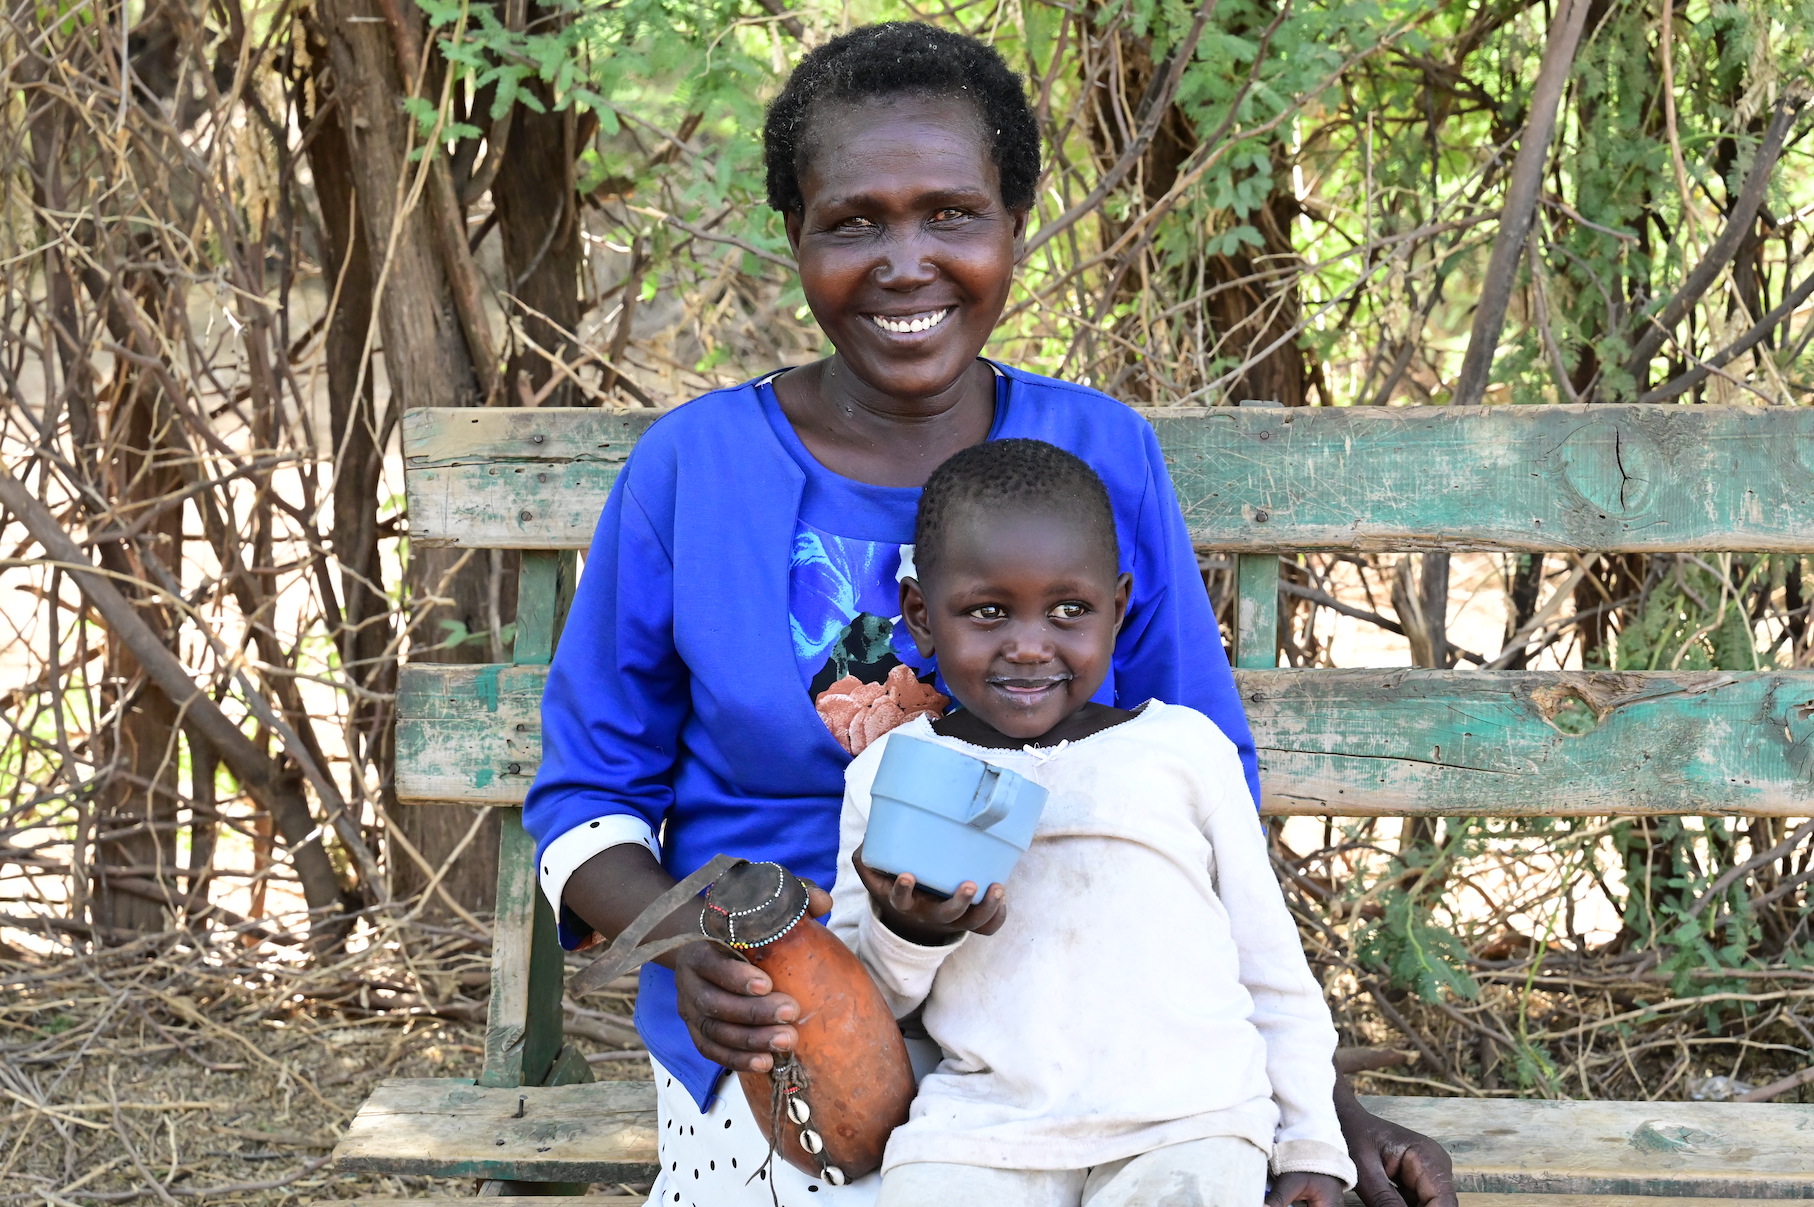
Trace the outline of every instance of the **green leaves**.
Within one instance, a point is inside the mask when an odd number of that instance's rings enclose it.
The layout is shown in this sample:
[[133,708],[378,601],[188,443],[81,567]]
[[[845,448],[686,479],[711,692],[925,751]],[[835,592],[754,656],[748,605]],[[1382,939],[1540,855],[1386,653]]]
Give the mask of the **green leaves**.
[[1455,935],[1433,923],[1425,906],[1406,890],[1392,885],[1380,895],[1381,917],[1363,924],[1354,938],[1354,953],[1362,966],[1385,976],[1394,987],[1412,991],[1427,1001],[1435,1001],[1444,993],[1471,999],[1479,993],[1479,986],[1465,968],[1470,954]]

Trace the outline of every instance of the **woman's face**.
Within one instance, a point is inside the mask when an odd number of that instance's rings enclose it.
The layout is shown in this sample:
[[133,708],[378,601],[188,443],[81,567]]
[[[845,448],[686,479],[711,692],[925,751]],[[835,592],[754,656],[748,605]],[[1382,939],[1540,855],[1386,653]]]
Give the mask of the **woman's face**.
[[800,180],[805,208],[786,222],[809,308],[845,362],[867,385],[893,397],[931,397],[956,385],[983,348],[1005,306],[1027,214],[1006,209],[976,108],[961,99],[898,96],[882,101],[824,107],[809,118],[806,160]]

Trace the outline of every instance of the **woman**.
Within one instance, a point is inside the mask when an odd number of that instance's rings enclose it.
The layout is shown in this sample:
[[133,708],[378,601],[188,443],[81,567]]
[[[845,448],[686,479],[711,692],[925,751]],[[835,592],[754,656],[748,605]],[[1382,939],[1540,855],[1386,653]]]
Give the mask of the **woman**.
[[[542,879],[569,947],[615,934],[670,885],[719,853],[777,861],[826,885],[833,880],[843,773],[850,756],[891,725],[944,706],[933,667],[922,662],[898,622],[897,583],[921,484],[948,455],[987,439],[1027,435],[1083,456],[1108,485],[1134,594],[1101,702],[1137,705],[1150,697],[1190,705],[1209,715],[1239,748],[1250,792],[1259,788],[1253,745],[1155,437],[1137,415],[1100,393],[978,359],[1004,307],[1038,181],[1040,140],[1019,79],[987,45],[922,24],[859,28],[807,55],[770,111],[766,132],[769,202],[784,215],[809,307],[837,351],[823,361],[699,398],[652,425],[609,498],[551,672],[543,707],[544,762],[524,808]],[[761,1071],[792,1044],[798,1009],[755,968],[699,943],[642,972],[636,1021],[655,1061],[664,1169],[651,1203],[872,1202],[874,1177],[836,1188],[773,1162],[773,1183],[747,1105],[726,1069]],[[1365,1114],[1344,1089],[1343,1120],[1372,1207],[1399,1207],[1394,1178],[1419,1202],[1453,1206],[1446,1158],[1434,1143]],[[693,928],[698,911],[682,910],[653,938]]]

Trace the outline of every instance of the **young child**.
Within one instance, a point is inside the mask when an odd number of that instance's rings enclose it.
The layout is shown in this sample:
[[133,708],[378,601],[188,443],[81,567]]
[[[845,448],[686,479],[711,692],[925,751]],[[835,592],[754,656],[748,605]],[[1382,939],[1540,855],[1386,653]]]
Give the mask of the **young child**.
[[[1335,1031],[1275,879],[1235,747],[1201,712],[1153,700],[1132,712],[1100,703],[1130,593],[1108,496],[1098,476],[1079,458],[1041,441],[1005,438],[964,449],[932,474],[918,507],[913,567],[901,583],[902,616],[923,656],[936,657],[945,688],[961,707],[939,721],[917,718],[873,743],[849,767],[831,926],[863,959],[899,1018],[918,1011],[944,1059],[922,1082],[909,1120],[891,1136],[882,1170],[881,1207],[1250,1207],[1296,1203],[1335,1207],[1355,1176],[1332,1104]],[[886,745],[901,734],[947,745],[1025,775],[1050,791],[1034,842],[1010,878],[974,904],[975,884],[944,900],[861,862],[871,785]]]

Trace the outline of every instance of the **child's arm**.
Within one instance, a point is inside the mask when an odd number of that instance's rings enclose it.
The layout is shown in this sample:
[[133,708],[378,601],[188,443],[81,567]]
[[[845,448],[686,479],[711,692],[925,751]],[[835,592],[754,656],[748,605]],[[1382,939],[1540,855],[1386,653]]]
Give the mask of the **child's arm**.
[[1266,1042],[1268,1075],[1280,1114],[1273,1161],[1274,1173],[1326,1174],[1351,1187],[1357,1179],[1333,1104],[1334,1079],[1333,1056],[1337,1038],[1321,989],[1304,956],[1300,938],[1271,868],[1262,825],[1245,794],[1228,790],[1239,781],[1235,754],[1229,743],[1206,743],[1212,755],[1198,766],[1207,816],[1203,826],[1214,850],[1216,890],[1226,910],[1240,959],[1241,979],[1253,1001],[1252,1021]]
[[[944,903],[913,889],[907,877],[904,912],[886,904],[898,882],[858,865],[860,848],[870,809],[870,788],[887,737],[866,750],[847,770],[845,798],[841,815],[837,878],[832,890],[831,929],[865,964],[897,1018],[907,1015],[925,1000],[939,967],[962,942],[962,931],[981,930],[990,934],[1006,917],[1002,888],[997,884],[982,904],[965,909],[962,894]],[[861,873],[866,872],[879,891],[875,895]],[[957,934],[954,941],[941,941],[940,934]],[[929,941],[916,943],[901,931]]]

